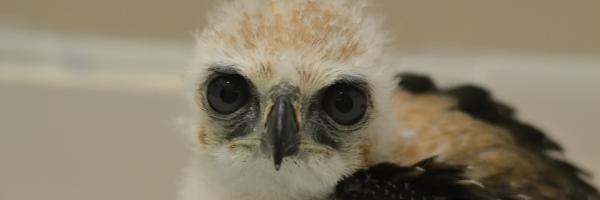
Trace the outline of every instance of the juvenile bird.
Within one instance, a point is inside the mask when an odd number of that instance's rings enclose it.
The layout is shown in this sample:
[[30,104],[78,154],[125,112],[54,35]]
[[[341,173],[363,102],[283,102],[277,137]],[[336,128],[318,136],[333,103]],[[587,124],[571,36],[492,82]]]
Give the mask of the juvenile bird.
[[[510,120],[510,109],[492,103],[474,104],[469,100],[480,98],[489,100],[487,93],[479,94],[466,88],[438,92],[435,85],[426,78],[412,75],[401,75],[399,85],[394,80],[395,60],[387,46],[386,33],[381,30],[381,20],[366,14],[366,2],[358,0],[332,0],[328,1],[306,0],[238,0],[223,2],[209,17],[208,25],[198,35],[193,61],[184,73],[191,112],[186,133],[193,153],[181,183],[180,200],[304,200],[351,199],[358,196],[364,199],[403,199],[404,193],[425,192],[420,196],[428,198],[464,197],[455,193],[460,191],[478,193],[484,187],[494,188],[483,195],[515,194],[509,197],[528,199],[598,199],[595,191],[578,177],[578,171],[567,163],[546,155],[546,150],[559,150],[555,143],[538,134],[535,129]],[[488,112],[507,112],[497,119]],[[442,178],[442,186],[433,184],[432,178]],[[403,182],[410,189],[396,190]],[[364,177],[384,178],[369,182]],[[496,192],[497,187],[509,192]],[[428,172],[443,172],[441,176]],[[442,190],[443,186],[457,189]],[[525,140],[531,135],[535,141]],[[385,173],[393,178],[385,180]]]

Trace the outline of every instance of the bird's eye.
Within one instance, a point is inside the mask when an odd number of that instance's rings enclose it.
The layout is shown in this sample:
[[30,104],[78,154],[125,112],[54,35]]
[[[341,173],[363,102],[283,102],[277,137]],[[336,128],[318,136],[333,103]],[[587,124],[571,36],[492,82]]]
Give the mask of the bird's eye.
[[214,79],[208,84],[207,93],[207,100],[210,107],[219,113],[224,114],[230,114],[238,110],[248,103],[250,93],[248,84],[245,78],[239,75],[232,74],[230,75],[225,75],[218,77]]
[[364,115],[366,111],[367,107],[367,102],[365,94],[358,88],[349,84],[339,83],[331,86],[327,89],[323,96],[322,103],[321,103],[325,112],[336,122],[343,125],[350,125],[358,122]]

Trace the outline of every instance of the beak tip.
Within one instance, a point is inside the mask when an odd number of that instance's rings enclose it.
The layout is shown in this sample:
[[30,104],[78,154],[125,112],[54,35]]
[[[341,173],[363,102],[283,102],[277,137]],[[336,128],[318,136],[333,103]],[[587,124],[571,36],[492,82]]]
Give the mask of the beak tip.
[[281,156],[275,156],[274,159],[274,166],[276,171],[279,171],[281,167],[283,161],[283,157]]
[[278,171],[280,170],[281,166],[280,164],[275,164],[275,170]]

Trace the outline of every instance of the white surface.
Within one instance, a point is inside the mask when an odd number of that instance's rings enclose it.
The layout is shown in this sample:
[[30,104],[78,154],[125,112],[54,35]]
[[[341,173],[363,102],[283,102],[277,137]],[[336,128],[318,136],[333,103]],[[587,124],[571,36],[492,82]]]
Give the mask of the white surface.
[[[0,31],[0,200],[32,200],[36,199],[55,200],[123,200],[138,199],[153,200],[174,199],[177,176],[187,157],[173,120],[185,111],[179,93],[179,68],[186,64],[188,46],[177,44],[128,42],[115,40],[93,39],[70,39],[50,34],[27,33],[15,39]],[[566,147],[570,158],[586,168],[600,174],[599,144],[600,138],[597,129],[600,119],[600,58],[566,57],[555,55],[515,55],[494,53],[480,54],[464,54],[429,53],[423,54],[404,55],[399,67],[434,74],[445,84],[476,82],[491,88],[497,97],[516,106],[522,119],[532,122],[545,130]],[[43,48],[33,44],[45,44]]]

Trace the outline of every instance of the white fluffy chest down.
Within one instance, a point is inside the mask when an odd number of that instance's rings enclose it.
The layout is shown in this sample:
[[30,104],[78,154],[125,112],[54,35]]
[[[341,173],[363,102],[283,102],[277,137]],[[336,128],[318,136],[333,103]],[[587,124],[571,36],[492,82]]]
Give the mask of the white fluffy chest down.
[[209,156],[199,156],[192,159],[191,163],[184,172],[179,193],[179,200],[325,200],[329,198],[337,182],[347,173],[342,159],[329,159],[325,162],[318,159],[303,161],[295,161],[285,162],[279,171],[275,171],[272,160],[264,158],[244,160],[246,159],[215,159]]

